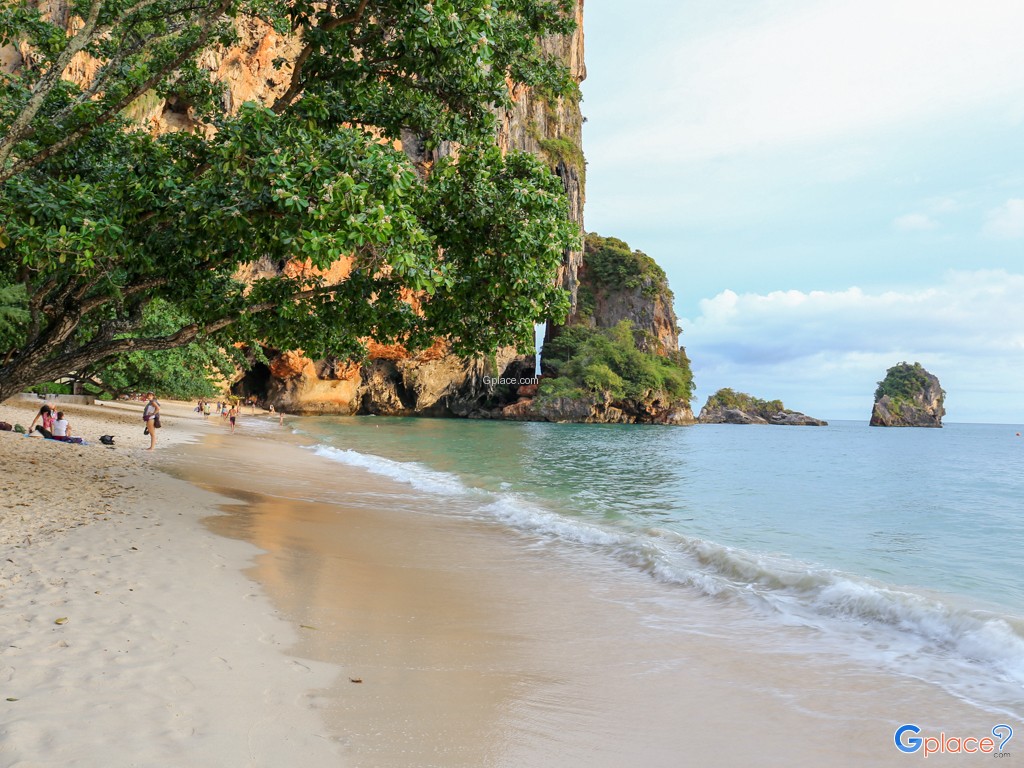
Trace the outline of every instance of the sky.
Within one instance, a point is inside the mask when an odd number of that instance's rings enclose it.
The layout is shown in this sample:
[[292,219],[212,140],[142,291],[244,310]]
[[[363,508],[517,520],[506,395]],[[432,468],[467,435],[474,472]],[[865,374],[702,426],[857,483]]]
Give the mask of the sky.
[[731,387],[821,418],[868,420],[876,383],[899,361],[919,362],[939,378],[946,393],[947,422],[1024,423],[1024,44],[1024,0],[633,0],[627,6],[607,0],[585,0],[584,150],[587,160],[585,229],[622,239],[661,263],[668,276],[697,385],[695,410],[720,387]]

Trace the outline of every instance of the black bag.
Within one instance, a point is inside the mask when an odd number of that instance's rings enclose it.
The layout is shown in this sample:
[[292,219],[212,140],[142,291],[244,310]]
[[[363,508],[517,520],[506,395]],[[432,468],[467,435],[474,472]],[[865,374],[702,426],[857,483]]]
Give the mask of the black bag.
[[159,414],[155,414],[151,421],[152,426],[156,428],[161,428],[161,424]]
[[110,435],[104,435],[99,438],[100,442],[105,445],[112,446],[114,445],[114,437]]
[[0,431],[13,431],[13,426],[9,423],[0,420]]

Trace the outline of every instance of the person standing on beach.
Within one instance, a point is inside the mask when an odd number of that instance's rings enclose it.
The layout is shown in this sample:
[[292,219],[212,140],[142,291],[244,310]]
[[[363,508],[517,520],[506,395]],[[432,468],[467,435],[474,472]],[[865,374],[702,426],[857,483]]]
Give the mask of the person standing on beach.
[[156,439],[156,431],[155,422],[160,411],[160,405],[153,392],[148,392],[146,396],[149,399],[143,411],[143,418],[146,425],[145,433],[147,431],[151,439],[150,447],[146,449],[151,451],[155,449]]

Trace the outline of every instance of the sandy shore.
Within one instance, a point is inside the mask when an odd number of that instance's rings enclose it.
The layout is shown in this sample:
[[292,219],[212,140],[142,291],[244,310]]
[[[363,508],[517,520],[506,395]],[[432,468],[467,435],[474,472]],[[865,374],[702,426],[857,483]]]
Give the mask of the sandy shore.
[[[289,624],[241,572],[258,552],[255,547],[212,535],[199,523],[226,502],[159,471],[173,446],[219,431],[219,423],[207,424],[185,404],[165,403],[157,452],[147,453],[148,439],[142,435],[141,403],[63,407],[75,432],[93,445],[75,446],[0,431],[0,553],[0,627],[4,627],[0,659],[0,766],[163,766],[277,766],[294,764],[297,755],[309,756],[311,765],[336,765],[336,745],[311,707],[310,690],[330,683],[335,673],[330,667],[291,657],[284,652],[297,640],[297,628]],[[0,420],[28,425],[38,405],[15,399],[0,405]],[[115,434],[115,449],[95,441],[100,434]]]
[[[180,405],[166,404],[158,452],[146,453],[138,403],[66,409],[78,435],[116,434],[116,448],[65,445],[0,432],[0,491],[12,500],[0,516],[0,624],[5,630],[0,656],[0,766],[304,766],[576,768],[643,766],[885,766],[907,761],[891,745],[894,726],[913,721],[927,730],[984,733],[992,718],[921,683],[835,660],[796,653],[802,630],[764,626],[724,605],[687,597],[579,548],[556,546],[501,528],[437,513],[412,488],[313,456],[267,418],[233,436]],[[36,404],[4,403],[0,419],[28,424]],[[958,765],[950,756],[932,756],[929,763]]]

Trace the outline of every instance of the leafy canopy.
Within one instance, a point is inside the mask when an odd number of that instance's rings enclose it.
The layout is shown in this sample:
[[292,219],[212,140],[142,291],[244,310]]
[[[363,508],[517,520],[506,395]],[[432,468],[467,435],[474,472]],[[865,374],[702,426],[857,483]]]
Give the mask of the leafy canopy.
[[905,361],[888,369],[885,378],[879,382],[875,392],[876,402],[886,395],[894,402],[911,401],[921,397],[932,385],[932,376],[917,362],[910,364]]
[[[509,103],[509,80],[567,94],[573,89],[565,68],[542,52],[540,36],[571,31],[570,0],[335,0],[78,0],[67,5],[67,17],[44,17],[30,0],[0,6],[0,45],[16,43],[27,56],[0,77],[0,286],[3,306],[15,307],[0,319],[0,399],[29,384],[88,369],[117,354],[168,350],[198,340],[224,348],[239,342],[303,349],[312,356],[359,354],[363,338],[423,347],[440,335],[465,354],[528,340],[535,319],[564,317],[568,300],[553,282],[564,251],[576,243],[561,184],[535,157],[513,153],[504,158],[493,145],[494,107]],[[203,65],[208,53],[238,41],[239,29],[271,29],[297,43],[294,60],[277,62],[286,76],[272,101],[226,110],[220,86]],[[132,105],[155,94],[189,117],[193,130],[155,136],[129,120]],[[389,140],[406,139],[430,148],[461,147],[423,173]],[[87,83],[65,79],[73,60],[97,63]],[[347,278],[328,280],[324,272],[343,257],[349,261]],[[166,321],[152,324],[154,302]]]

